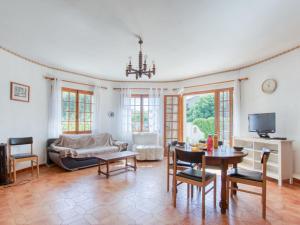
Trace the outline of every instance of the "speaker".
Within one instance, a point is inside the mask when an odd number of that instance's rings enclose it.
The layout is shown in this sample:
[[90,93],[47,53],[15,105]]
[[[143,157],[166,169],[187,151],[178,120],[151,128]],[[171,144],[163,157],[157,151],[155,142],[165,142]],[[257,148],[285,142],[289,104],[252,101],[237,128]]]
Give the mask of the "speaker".
[[7,155],[6,144],[1,143],[0,146],[0,185],[10,184],[9,183],[8,172],[7,167],[8,169],[8,159]]

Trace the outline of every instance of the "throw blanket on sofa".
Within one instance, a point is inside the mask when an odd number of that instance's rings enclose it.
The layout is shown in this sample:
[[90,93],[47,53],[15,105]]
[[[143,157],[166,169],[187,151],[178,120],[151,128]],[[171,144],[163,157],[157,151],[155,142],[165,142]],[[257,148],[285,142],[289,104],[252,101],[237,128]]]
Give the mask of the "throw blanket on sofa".
[[115,152],[122,150],[124,146],[124,142],[115,142],[110,134],[106,133],[90,135],[61,135],[58,140],[54,142],[51,146],[53,150],[59,153],[61,158],[68,157],[77,158],[92,157],[99,154]]

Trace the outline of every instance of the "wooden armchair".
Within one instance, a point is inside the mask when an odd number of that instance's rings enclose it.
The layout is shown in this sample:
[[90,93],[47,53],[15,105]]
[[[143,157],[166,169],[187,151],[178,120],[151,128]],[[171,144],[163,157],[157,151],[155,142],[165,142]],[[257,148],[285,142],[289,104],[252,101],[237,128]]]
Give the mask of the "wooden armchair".
[[[262,173],[260,172],[246,170],[238,168],[233,168],[227,177],[227,187],[226,189],[227,203],[229,203],[229,190],[231,190],[231,197],[232,195],[232,190],[244,192],[257,195],[262,196],[262,216],[265,220],[266,216],[266,178],[267,162],[270,154],[270,150],[268,149],[263,149],[263,151],[261,159],[262,169]],[[238,183],[259,187],[262,189],[261,193],[251,191],[238,188],[233,186],[232,183]]]
[[[35,163],[37,168],[37,175],[39,178],[39,165],[38,156],[34,154],[33,153],[33,138],[31,137],[26,137],[22,138],[9,138],[8,142],[9,158],[9,169],[10,179],[12,179],[12,172],[13,174],[13,181],[16,182],[16,164],[20,162],[29,161],[31,161],[32,175],[33,173],[33,163]],[[12,147],[15,146],[20,146],[22,145],[30,145],[30,153],[24,153],[12,154]]]

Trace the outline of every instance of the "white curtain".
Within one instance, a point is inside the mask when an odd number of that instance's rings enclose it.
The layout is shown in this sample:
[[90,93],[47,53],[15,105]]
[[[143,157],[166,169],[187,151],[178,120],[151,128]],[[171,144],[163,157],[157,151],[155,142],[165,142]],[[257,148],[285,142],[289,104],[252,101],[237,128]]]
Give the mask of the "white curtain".
[[240,135],[240,118],[241,100],[241,91],[240,82],[239,80],[235,80],[234,82],[233,105],[233,135],[236,137]]
[[61,81],[57,79],[56,79],[49,81],[51,82],[50,86],[51,88],[49,106],[48,130],[48,137],[51,138],[58,138],[62,133],[62,126],[61,121],[62,113],[62,109],[61,104],[62,106],[61,89]]
[[94,97],[93,95],[94,100],[93,105],[93,116],[92,131],[95,135],[95,133],[100,133],[101,121],[100,103],[101,99],[101,87],[99,86],[95,86],[93,92],[94,90]]
[[131,113],[131,90],[129,89],[121,89],[121,101],[120,105],[121,115],[121,137],[122,141],[125,141],[130,144],[132,141],[132,132]]
[[162,108],[163,96],[162,89],[152,89],[152,87],[149,91],[149,131],[151,132],[158,133],[159,141],[160,145],[162,142],[162,137],[163,123],[162,119],[163,115],[163,106]]

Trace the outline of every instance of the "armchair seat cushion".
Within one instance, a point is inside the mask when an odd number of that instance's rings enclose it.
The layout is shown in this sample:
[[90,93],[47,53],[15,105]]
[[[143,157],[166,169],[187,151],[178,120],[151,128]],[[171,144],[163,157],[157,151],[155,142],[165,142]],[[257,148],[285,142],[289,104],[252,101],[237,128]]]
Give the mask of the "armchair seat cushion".
[[239,168],[232,168],[228,175],[230,177],[242,179],[256,181],[261,182],[263,181],[262,174],[262,173],[254,171],[247,170]]
[[163,160],[163,147],[158,145],[136,145],[133,151],[139,153],[139,155],[137,155],[137,160]]
[[[182,177],[193,180],[200,182],[202,182],[202,171],[196,169],[190,168],[188,169],[187,169],[183,171],[177,173],[177,176]],[[209,180],[215,177],[216,175],[212,173],[206,172],[205,175],[205,180]]]
[[25,158],[38,157],[37,155],[29,153],[19,153],[21,154],[17,154],[11,155],[11,158],[16,159],[21,159]]
[[159,144],[159,138],[157,133],[147,132],[136,132],[138,133],[133,133],[133,145],[132,150],[135,152],[139,153],[139,155],[137,155],[137,160],[163,160],[164,152],[164,148],[160,145]]

